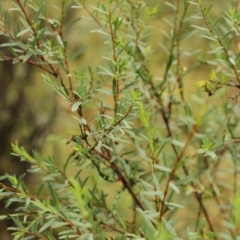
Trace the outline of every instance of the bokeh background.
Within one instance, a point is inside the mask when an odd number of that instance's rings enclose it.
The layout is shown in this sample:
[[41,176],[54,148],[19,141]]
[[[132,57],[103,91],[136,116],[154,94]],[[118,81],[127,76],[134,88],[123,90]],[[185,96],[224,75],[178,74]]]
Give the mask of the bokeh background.
[[[78,130],[70,116],[70,106],[54,93],[43,81],[40,70],[30,65],[20,63],[15,65],[10,61],[4,61],[0,63],[0,172],[0,176],[6,173],[13,174],[19,176],[28,169],[28,164],[21,162],[15,157],[10,155],[11,151],[11,144],[18,140],[19,144],[29,151],[36,148],[43,156],[54,155],[60,167],[69,153],[66,143],[67,139]],[[88,19],[87,13],[82,10],[72,10],[67,16],[66,21],[70,21],[72,18],[80,16],[83,19],[67,35],[70,51],[74,51],[81,47],[88,46],[88,48],[81,57],[74,61],[71,67],[78,70],[86,70],[89,64],[93,69],[103,62],[101,56],[105,54],[104,39],[99,35],[95,33],[90,33],[96,26],[94,22]],[[153,73],[154,77],[161,77],[165,68],[166,60],[166,55],[159,46],[160,41],[167,49],[169,46],[169,41],[162,32],[164,31],[169,32],[169,27],[164,19],[172,21],[174,17],[172,9],[167,6],[164,0],[145,0],[148,6],[152,6],[159,5],[159,11],[154,18],[151,19],[150,24],[153,30],[151,34],[150,43],[153,50],[149,57],[150,66]],[[198,49],[198,53],[191,58],[185,60],[186,67],[191,65],[202,53],[208,49],[209,45],[208,41],[202,39],[199,35],[195,34],[192,38],[187,40],[183,45],[190,51],[194,51]],[[206,66],[200,66],[184,79],[188,86],[188,95],[196,91],[196,82],[203,79],[208,79],[210,68]],[[239,1],[211,0],[205,0],[206,5],[214,3],[211,13],[213,18],[221,15],[232,4],[237,6]],[[0,221],[0,240],[7,240],[13,239],[6,228],[14,224],[10,221]],[[30,188],[34,189],[39,181],[28,174],[26,180]],[[8,210],[4,210],[4,202],[0,200],[0,215],[13,212],[15,206],[11,206]],[[57,18],[54,9],[51,5],[58,4],[58,0],[47,0],[50,8],[50,14]],[[3,0],[3,5],[6,10],[12,2],[8,0]],[[87,4],[94,5],[99,1],[91,0],[86,0]],[[0,35],[0,44],[7,41],[6,37]],[[3,53],[8,49],[2,48]],[[175,0],[168,1],[175,4]],[[189,32],[192,26],[188,26]]]

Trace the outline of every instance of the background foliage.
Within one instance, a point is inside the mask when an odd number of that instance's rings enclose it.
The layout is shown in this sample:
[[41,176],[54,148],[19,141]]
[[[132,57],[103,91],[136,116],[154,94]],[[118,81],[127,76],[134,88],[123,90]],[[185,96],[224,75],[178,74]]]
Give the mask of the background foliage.
[[[62,0],[56,2],[32,0],[16,1],[2,1],[1,10],[2,64],[16,69],[16,76],[24,78],[16,83],[14,75],[5,82],[4,91],[10,83],[13,89],[10,97],[5,97],[4,109],[13,109],[10,118],[24,117],[23,125],[30,121],[34,122],[32,129],[21,127],[22,121],[18,121],[20,133],[12,130],[14,138],[18,138],[22,148],[17,141],[12,146],[14,156],[30,165],[27,174],[10,173],[2,174],[0,196],[6,208],[12,207],[12,211],[1,215],[2,220],[10,219],[15,222],[8,229],[16,239],[206,239],[239,239],[239,220],[238,151],[239,133],[238,92],[240,82],[239,73],[239,18],[237,1],[213,5],[214,1],[189,1],[161,2],[156,6],[154,0],[149,2],[130,0],[123,1],[113,0],[99,2]],[[43,155],[27,149],[40,146],[43,137],[56,117],[54,128],[59,129],[62,140],[58,146],[63,149],[44,157],[49,151],[50,142],[45,143]],[[31,78],[39,80],[40,75],[46,84],[45,90],[49,96],[51,87],[59,96],[57,100],[37,93],[37,84],[33,84],[34,90],[30,90]],[[32,103],[28,114],[24,115],[20,104],[25,98]],[[50,118],[41,120],[40,105],[52,112]],[[25,179],[30,176],[40,179],[36,190]],[[30,132],[30,142],[24,141],[22,129]],[[58,104],[65,107],[64,113],[55,115]],[[39,70],[30,76],[26,67]],[[10,134],[1,135],[5,145]],[[39,103],[40,95],[44,99]],[[59,139],[52,135],[50,139]],[[14,120],[4,120],[8,123]]]

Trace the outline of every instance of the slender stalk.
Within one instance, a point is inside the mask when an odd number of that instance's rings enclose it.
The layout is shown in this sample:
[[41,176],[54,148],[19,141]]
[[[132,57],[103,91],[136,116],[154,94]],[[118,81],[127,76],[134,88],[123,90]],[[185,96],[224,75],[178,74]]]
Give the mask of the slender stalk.
[[174,166],[173,166],[168,178],[167,182],[163,196],[163,199],[161,205],[159,217],[160,223],[162,220],[162,216],[163,218],[165,204],[168,193],[169,188],[171,180],[172,180],[173,176],[176,171],[178,166],[184,155],[186,150],[195,134],[197,130],[197,125],[194,125],[191,132],[180,153],[178,156],[177,160],[175,162]]
[[65,42],[63,30],[64,21],[65,15],[64,17],[65,11],[65,4],[66,0],[62,0],[61,11],[61,19],[59,35],[61,38],[61,40],[63,44],[64,58],[64,62],[66,67],[67,75],[69,81],[69,85],[72,96],[73,94],[73,86],[71,77],[71,73],[69,63],[67,56],[67,50]]
[[117,67],[118,61],[116,52],[115,37],[115,33],[113,27],[114,24],[112,20],[111,4],[109,4],[109,10],[108,14],[109,20],[109,24],[111,40],[113,56],[114,66],[115,70],[112,84],[113,91],[113,95],[114,103],[115,107],[114,108],[115,116],[116,118],[118,108],[118,104],[119,88],[119,84],[118,71]]
[[[36,30],[32,22],[28,16],[25,9],[20,0],[16,0],[22,11],[24,16],[30,27],[36,40],[36,45],[37,49],[41,49]],[[60,74],[59,75],[59,70],[55,69],[52,64],[47,61],[43,55],[38,55],[39,61],[39,65],[41,65],[41,61],[46,62],[54,74],[55,77],[59,77],[61,81],[62,86],[64,89],[66,94],[68,95],[68,92],[66,87]]]
[[[199,8],[200,6],[201,13],[203,17],[205,24],[209,31],[212,36],[217,40],[219,44],[222,48],[228,60],[230,59],[230,55],[229,55],[228,51],[224,45],[222,41],[219,37],[215,35],[213,30],[210,26],[207,19],[207,15],[204,12],[204,8],[202,4],[200,2],[199,4]],[[237,68],[231,61],[228,61],[228,62],[230,65],[236,77],[237,82],[240,84],[240,78],[238,73]]]
[[[75,232],[79,235],[82,235],[82,233],[80,229],[73,223],[68,219],[64,217],[59,213],[54,212],[50,212],[55,215],[59,218],[64,222],[67,223],[68,226],[73,229],[77,231]],[[9,192],[11,192],[16,195],[19,195],[19,193],[22,197],[22,193],[15,189],[10,187],[5,186],[4,184],[0,184],[0,188],[5,190]],[[33,196],[26,196],[24,197],[28,197],[32,200],[30,201],[37,201],[38,199]]]

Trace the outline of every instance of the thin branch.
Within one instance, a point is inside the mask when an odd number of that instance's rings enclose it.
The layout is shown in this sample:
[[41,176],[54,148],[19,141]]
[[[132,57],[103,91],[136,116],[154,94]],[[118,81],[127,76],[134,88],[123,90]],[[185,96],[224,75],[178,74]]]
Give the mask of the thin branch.
[[[58,76],[54,73],[56,72],[53,72],[50,70],[44,67],[42,67],[44,66],[31,60],[26,60],[28,61],[24,62],[35,66],[43,70],[43,71],[48,73],[55,77],[56,77]],[[1,58],[8,61],[8,60],[12,60],[12,61],[17,58],[13,57],[7,56],[0,56],[0,58]],[[19,60],[21,62],[23,62],[23,59],[19,58],[16,59]]]
[[[37,49],[41,50],[40,44],[38,39],[36,30],[32,22],[27,15],[27,14],[24,7],[20,1],[21,0],[16,0],[22,11],[24,16],[30,27],[36,40],[37,48]],[[67,95],[68,95],[68,92],[66,87],[61,76],[60,74],[59,76],[59,71],[53,67],[53,65],[47,61],[43,55],[38,55],[38,58],[43,61],[46,62],[54,74],[55,77],[59,77],[61,81],[62,86],[64,89]],[[41,65],[41,60],[39,64]]]
[[115,71],[112,84],[113,91],[113,95],[115,107],[114,106],[115,117],[117,113],[117,104],[119,92],[119,81],[118,77],[117,60],[116,48],[115,41],[115,34],[113,29],[113,25],[114,25],[112,21],[111,4],[109,4],[109,11],[108,15],[109,19],[109,24],[111,40],[112,46],[113,56]]
[[[119,119],[116,123],[112,124],[114,125],[110,127],[104,132],[104,136],[100,139],[103,140],[106,136],[107,138],[107,136],[114,128],[115,127],[120,124],[121,124],[122,121],[128,116],[131,111],[133,107],[133,105],[130,106],[130,107],[123,117]],[[89,151],[92,151],[97,146],[99,141],[97,142],[96,142],[94,146],[91,147]]]
[[[101,23],[94,15],[86,6],[85,3],[82,3],[83,8],[87,11],[87,12],[94,20],[98,25],[99,27],[103,29],[103,25]],[[82,0],[79,0],[77,1],[82,2]]]
[[69,85],[72,96],[73,94],[73,86],[71,77],[71,73],[69,63],[67,56],[67,51],[66,47],[65,42],[63,31],[63,27],[65,15],[64,17],[65,8],[64,10],[66,0],[62,0],[61,13],[61,19],[59,35],[61,38],[61,40],[63,44],[64,58],[64,62],[66,67],[67,75],[69,81]]
[[[50,212],[53,214],[54,214],[59,217],[62,221],[67,223],[69,227],[75,230],[78,235],[82,235],[82,234],[81,230],[74,225],[71,221],[59,214],[55,212]],[[0,187],[1,189],[5,189],[6,191],[11,192],[16,195],[21,195],[23,194],[19,191],[13,188],[6,186],[5,185],[0,183]],[[30,196],[26,195],[25,197],[27,197],[31,199],[31,201],[37,201],[38,199],[34,196]]]
[[206,26],[208,29],[211,35],[217,40],[219,44],[222,48],[227,58],[230,65],[234,72],[238,83],[240,84],[240,80],[237,70],[236,66],[230,61],[229,62],[230,56],[228,52],[223,43],[219,37],[215,35],[209,24],[205,14],[204,13],[204,9],[202,4],[200,2],[199,4],[201,12],[202,15]]
[[184,155],[186,150],[190,143],[193,137],[197,130],[198,125],[194,125],[189,136],[176,160],[176,161],[169,175],[165,189],[163,196],[163,199],[161,205],[159,219],[161,222],[164,212],[165,204],[168,193],[169,188],[170,184],[171,181],[176,171],[178,166]]

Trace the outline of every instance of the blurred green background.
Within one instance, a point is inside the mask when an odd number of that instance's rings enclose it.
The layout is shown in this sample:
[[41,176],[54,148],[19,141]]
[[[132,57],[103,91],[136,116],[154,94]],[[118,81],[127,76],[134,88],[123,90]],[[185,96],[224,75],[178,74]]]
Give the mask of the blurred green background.
[[[6,173],[20,175],[25,171],[28,165],[22,161],[20,164],[18,159],[10,155],[12,143],[18,140],[20,145],[24,146],[29,152],[32,149],[38,149],[43,156],[51,155],[55,155],[56,162],[61,166],[65,158],[69,153],[66,143],[69,138],[79,130],[72,118],[71,120],[70,106],[59,97],[44,83],[41,75],[42,71],[29,65],[20,63],[15,65],[10,61],[0,62],[0,69],[1,73],[0,80],[0,175]],[[106,50],[104,46],[104,41],[99,34],[89,32],[97,27],[83,9],[71,9],[71,12],[67,13],[66,21],[69,21],[75,17],[82,16],[82,20],[65,36],[69,43],[70,51],[75,52],[79,47],[87,46],[88,48],[81,57],[73,62],[71,68],[79,70],[86,70],[90,64],[92,69],[101,64],[103,60],[101,56],[106,54]],[[170,21],[174,20],[174,12],[167,6],[163,0],[146,0],[147,5],[152,6],[159,5],[159,11],[149,24],[153,26],[149,43],[152,47],[153,51],[149,57],[150,66],[154,77],[162,77],[166,62],[167,56],[159,46],[160,41],[167,48],[169,48],[170,43],[163,33],[163,30],[169,33],[170,30],[164,18]],[[189,52],[199,49],[198,55],[186,59],[182,61],[188,68],[202,53],[208,49],[208,42],[196,34],[190,39],[183,43],[182,47],[186,48]],[[196,70],[187,76],[184,80],[188,85],[187,94],[189,96],[196,91],[195,83],[200,80],[208,78],[209,74],[210,68],[206,66],[199,66]],[[232,4],[237,7],[238,1],[212,0],[206,0],[204,4],[214,3],[211,14],[213,18],[219,16]],[[7,230],[7,227],[11,226],[12,222],[4,221],[0,221],[0,239],[5,240],[12,239]],[[56,18],[56,11],[52,5],[58,5],[60,1],[54,0],[47,0],[49,7],[49,15]],[[34,189],[38,181],[29,174],[27,176],[28,184]],[[6,213],[3,200],[0,203],[0,214]],[[8,0],[3,0],[4,9],[7,9],[12,2]],[[87,0],[87,5],[94,5],[100,1],[91,0]],[[0,44],[8,41],[4,36],[0,36]],[[11,213],[14,206],[11,207],[7,210]],[[186,221],[191,221],[190,216],[186,217]],[[9,50],[1,48],[6,54]],[[191,26],[185,26],[186,28],[191,30]],[[169,2],[175,4],[178,0]],[[192,12],[197,11],[191,7]]]

